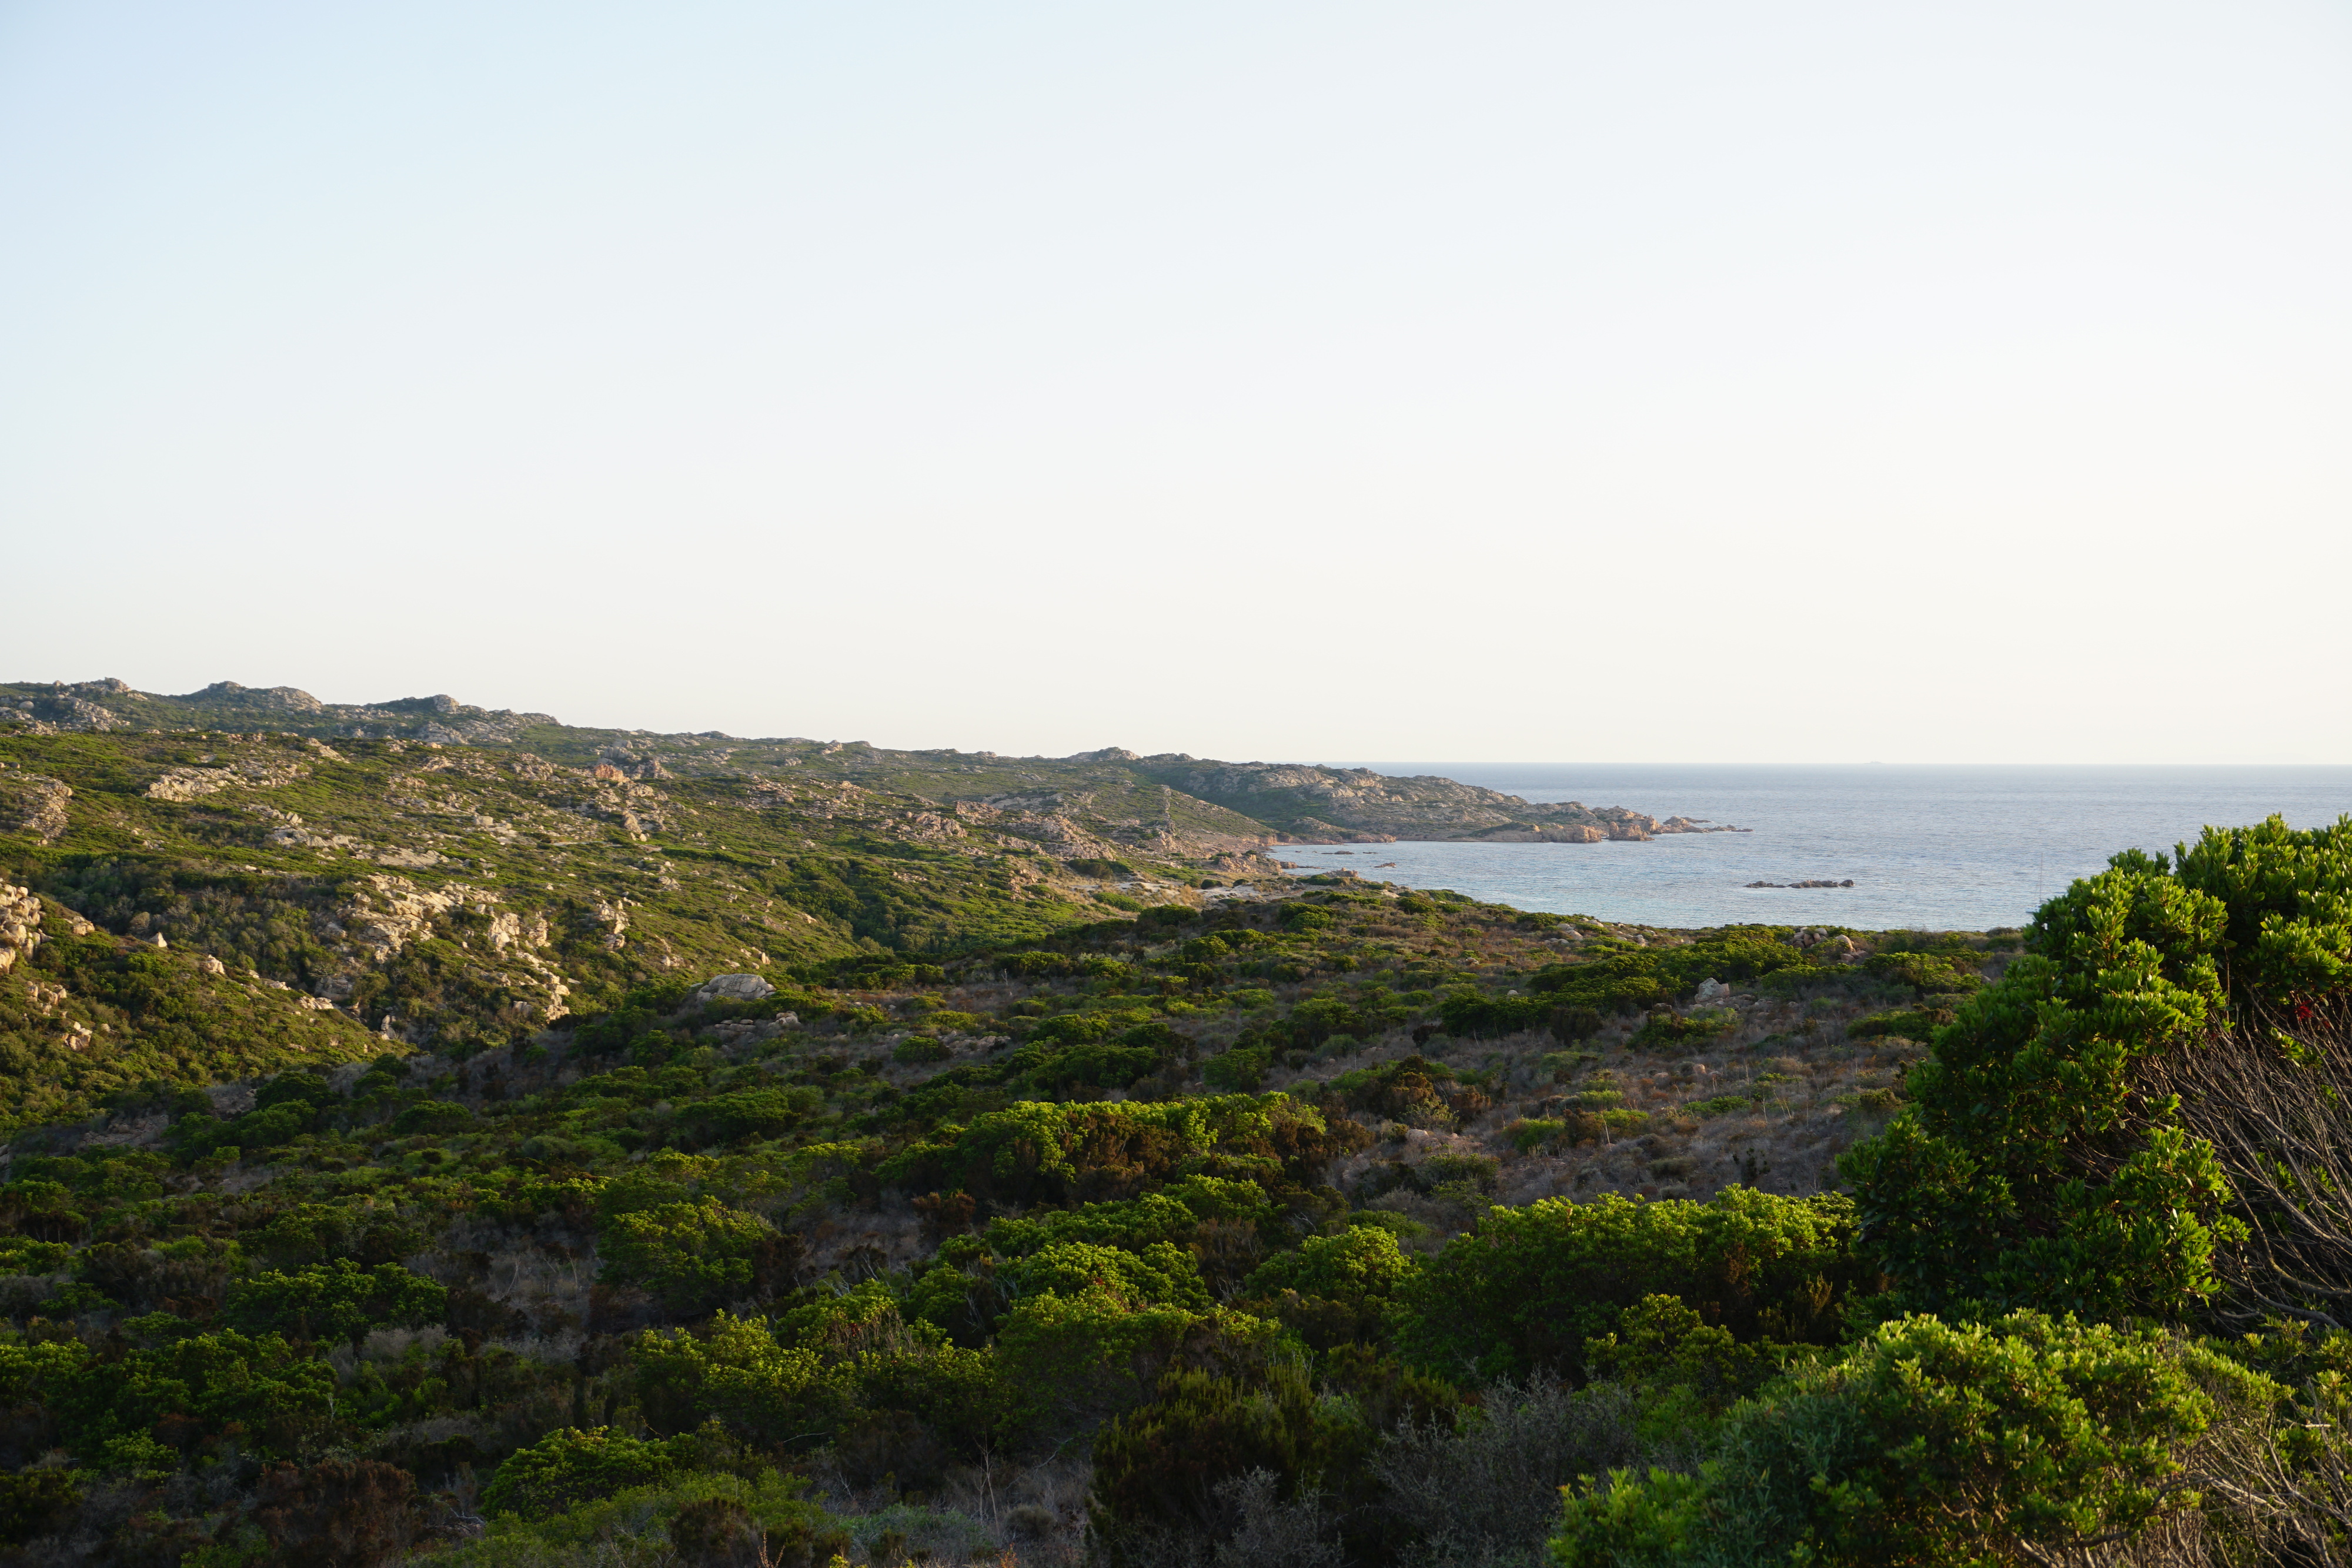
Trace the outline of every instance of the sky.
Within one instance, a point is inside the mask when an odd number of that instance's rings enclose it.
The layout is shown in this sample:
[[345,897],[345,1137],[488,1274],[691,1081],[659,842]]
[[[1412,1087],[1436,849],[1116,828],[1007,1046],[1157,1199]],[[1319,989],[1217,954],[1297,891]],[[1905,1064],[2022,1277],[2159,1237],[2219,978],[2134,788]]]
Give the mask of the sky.
[[299,685],[333,702],[435,693],[600,725],[1055,754],[1108,745],[1234,758],[1394,757],[1560,761],[2352,762],[2342,590],[2352,548],[2352,5],[2246,0],[1431,4],[825,3],[0,4],[0,679]]

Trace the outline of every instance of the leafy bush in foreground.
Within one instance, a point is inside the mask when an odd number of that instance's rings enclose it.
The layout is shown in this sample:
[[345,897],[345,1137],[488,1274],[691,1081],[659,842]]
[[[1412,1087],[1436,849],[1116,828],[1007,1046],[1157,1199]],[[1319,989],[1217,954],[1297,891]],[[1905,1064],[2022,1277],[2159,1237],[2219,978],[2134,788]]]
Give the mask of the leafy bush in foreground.
[[[2257,1311],[2340,1312],[2352,1296],[2352,1238],[2337,1171],[2312,1169],[2281,1182],[2273,1169],[2279,1150],[2341,1143],[2326,1113],[2345,1039],[2343,993],[2352,975],[2352,821],[2302,833],[2275,818],[2255,829],[2209,830],[2174,862],[2130,851],[2042,906],[2027,938],[2031,951],[1935,1033],[1933,1056],[1909,1074],[1910,1104],[1877,1139],[1851,1150],[1842,1163],[1880,1256],[1912,1305],[1946,1310],[1968,1301],[2179,1320],[2217,1305],[2249,1321]],[[2325,1210],[2315,1233],[2309,1206]]]
[[1990,1325],[1955,1325],[1916,1316],[1883,1325],[1844,1360],[1802,1371],[1763,1398],[1732,1412],[1713,1457],[1696,1473],[1619,1470],[1571,1495],[1551,1552],[1559,1568],[1724,1568],[1787,1563],[1918,1565],[1922,1567],[2078,1560],[2069,1554],[2134,1533],[2199,1500],[2184,1478],[2183,1457],[2225,1404],[2242,1407],[2275,1398],[2284,1390],[2210,1351],[2179,1345],[2158,1332],[2133,1332],[2021,1312]]

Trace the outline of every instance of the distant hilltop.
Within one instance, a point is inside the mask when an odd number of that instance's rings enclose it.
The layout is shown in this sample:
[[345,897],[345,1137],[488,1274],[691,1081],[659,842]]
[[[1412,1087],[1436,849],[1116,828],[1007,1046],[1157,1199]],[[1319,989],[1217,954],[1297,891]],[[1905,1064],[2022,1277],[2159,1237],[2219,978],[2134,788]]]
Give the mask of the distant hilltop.
[[35,732],[256,727],[325,738],[403,738],[446,744],[511,745],[525,729],[562,726],[551,715],[484,710],[444,695],[405,697],[371,705],[330,705],[294,686],[256,688],[224,680],[186,695],[172,695],[140,692],[117,678],[79,683],[16,684],[0,686],[0,708],[13,708]]
[[1229,849],[1248,843],[1426,841],[1582,843],[1742,830],[1682,816],[1659,817],[1620,806],[1589,808],[1576,801],[1546,804],[1434,776],[1402,777],[1291,763],[1234,762],[1109,747],[1056,758],[940,750],[886,750],[863,742],[823,742],[804,737],[741,738],[716,731],[670,734],[569,726],[546,713],[484,709],[444,694],[357,705],[329,704],[295,686],[252,687],[225,680],[181,695],[145,693],[112,678],[85,682],[0,684],[0,733],[254,731],[327,740],[368,740],[520,749],[571,766],[601,768],[627,779],[820,776],[930,798],[1084,819],[1098,798],[1116,799],[1128,815],[1137,789],[1161,790],[1171,826],[1178,796],[1217,809],[1212,831],[1196,835]]

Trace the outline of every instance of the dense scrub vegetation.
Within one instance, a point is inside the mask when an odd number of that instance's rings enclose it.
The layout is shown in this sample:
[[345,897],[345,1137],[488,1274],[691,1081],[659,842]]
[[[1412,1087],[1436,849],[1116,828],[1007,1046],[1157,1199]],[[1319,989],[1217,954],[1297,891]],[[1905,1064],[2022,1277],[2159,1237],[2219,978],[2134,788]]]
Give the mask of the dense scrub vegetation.
[[30,1563],[829,1563],[1372,1564],[2329,1563],[2347,1555],[2344,1114],[2343,965],[2352,961],[2352,828],[2301,835],[2274,825],[2208,838],[2173,861],[2132,853],[2052,902],[2025,933],[1656,932],[1329,881],[956,945],[847,945],[751,965],[644,971],[559,1017],[404,1041],[199,953],[84,917],[50,875],[0,995],[23,999],[31,1104],[0,1183],[0,1552]]

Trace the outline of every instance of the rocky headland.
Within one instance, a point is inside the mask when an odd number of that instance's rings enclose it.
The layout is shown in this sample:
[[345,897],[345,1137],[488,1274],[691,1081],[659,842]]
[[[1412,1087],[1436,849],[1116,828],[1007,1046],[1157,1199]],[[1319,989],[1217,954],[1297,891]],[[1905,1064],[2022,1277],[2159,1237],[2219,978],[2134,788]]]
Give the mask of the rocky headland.
[[[329,704],[292,685],[257,688],[225,680],[181,695],[146,693],[113,678],[88,682],[0,685],[0,733],[245,732],[298,738],[319,745],[355,740],[529,751],[552,764],[584,769],[607,787],[722,777],[741,778],[772,800],[806,797],[812,786],[914,795],[945,810],[900,826],[933,842],[969,835],[1020,841],[1066,861],[1115,862],[1139,854],[1199,858],[1246,854],[1278,841],[1318,843],[1416,840],[1583,843],[1742,830],[1677,815],[1662,818],[1623,807],[1544,803],[1436,776],[1402,777],[1302,764],[1220,761],[1181,754],[1141,755],[1117,747],[1052,758],[942,750],[907,751],[799,737],[743,738],[717,732],[667,734],[565,725],[550,714],[478,707],[445,694],[357,705]],[[0,817],[61,829],[65,784],[20,779],[0,799]],[[157,782],[158,799],[188,800],[228,787],[226,775],[185,768]],[[855,804],[844,795],[825,807]]]

